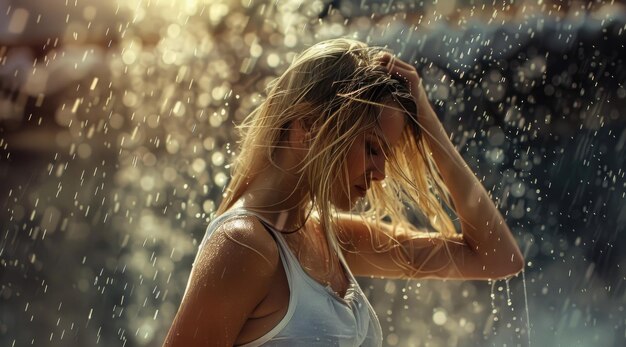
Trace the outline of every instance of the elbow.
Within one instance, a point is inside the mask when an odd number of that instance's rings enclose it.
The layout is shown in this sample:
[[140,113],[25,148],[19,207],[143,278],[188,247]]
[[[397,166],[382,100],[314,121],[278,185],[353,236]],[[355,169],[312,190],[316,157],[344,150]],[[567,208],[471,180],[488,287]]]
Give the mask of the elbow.
[[517,275],[524,270],[525,265],[525,261],[523,255],[518,251],[514,252],[509,260],[503,263],[508,265],[506,266],[499,266],[500,270],[496,275],[495,273],[494,279],[506,279]]
[[512,275],[516,275],[524,270],[525,266],[525,261],[524,257],[518,249],[518,251],[514,256],[514,259],[512,260],[514,272]]

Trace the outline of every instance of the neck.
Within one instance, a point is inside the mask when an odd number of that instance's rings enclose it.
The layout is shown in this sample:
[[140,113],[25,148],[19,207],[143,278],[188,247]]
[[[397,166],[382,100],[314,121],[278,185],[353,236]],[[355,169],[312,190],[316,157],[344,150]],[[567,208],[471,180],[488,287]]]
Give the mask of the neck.
[[296,230],[303,226],[307,218],[308,212],[306,206],[310,199],[307,186],[300,174],[295,171],[294,158],[281,150],[277,150],[275,158],[276,166],[271,164],[255,174],[255,177],[248,184],[240,199],[236,204],[256,212],[262,216],[280,230]]

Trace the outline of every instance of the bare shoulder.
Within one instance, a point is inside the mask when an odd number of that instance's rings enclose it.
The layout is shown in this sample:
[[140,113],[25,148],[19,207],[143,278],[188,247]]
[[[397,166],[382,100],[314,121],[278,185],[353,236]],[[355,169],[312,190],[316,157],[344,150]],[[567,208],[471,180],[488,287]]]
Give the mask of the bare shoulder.
[[199,252],[197,266],[202,266],[201,262],[208,257],[215,261],[222,257],[232,266],[240,265],[246,267],[252,266],[258,271],[262,273],[271,272],[272,274],[278,265],[279,257],[279,253],[276,242],[270,233],[256,217],[252,216],[242,215],[229,218],[216,227],[213,232],[206,245]]
[[215,228],[212,235],[199,251],[191,272],[187,290],[165,342],[165,346],[218,345],[233,345],[242,327],[255,307],[263,300],[269,291],[273,276],[277,268],[279,260],[278,248],[272,236],[257,219],[251,216],[236,216],[225,220]]

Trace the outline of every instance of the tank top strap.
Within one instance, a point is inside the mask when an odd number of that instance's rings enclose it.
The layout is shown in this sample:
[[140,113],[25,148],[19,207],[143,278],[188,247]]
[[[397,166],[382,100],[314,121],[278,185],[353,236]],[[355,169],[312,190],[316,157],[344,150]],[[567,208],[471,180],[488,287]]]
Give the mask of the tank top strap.
[[[340,249],[336,249],[339,260],[352,284],[344,299],[340,297],[329,286],[325,287],[307,274],[288,245],[285,236],[276,227],[260,214],[237,205],[213,219],[207,228],[205,239],[221,224],[228,219],[243,215],[256,217],[270,233],[276,241],[290,291],[289,305],[286,314],[279,323],[266,334],[242,347],[256,347],[268,345],[293,346],[297,345],[318,346],[343,345],[382,346],[382,333],[377,316],[352,274]],[[205,241],[203,238],[202,247]]]
[[211,221],[208,225],[202,240],[199,246],[199,249],[203,247],[206,243],[213,232],[220,224],[219,222],[226,219],[231,217],[231,216],[240,214],[238,209],[231,209],[223,213],[211,220]]
[[199,246],[200,250],[208,241],[215,229],[226,220],[230,218],[242,215],[251,215],[257,217],[263,224],[266,230],[268,230],[277,243],[279,250],[283,257],[287,257],[286,261],[289,263],[293,263],[293,261],[297,261],[291,253],[286,242],[279,231],[275,230],[267,220],[262,216],[252,211],[248,210],[243,207],[235,207],[228,210],[216,217],[210,222]]
[[288,262],[292,264],[298,264],[298,260],[294,256],[287,243],[280,231],[276,230],[274,226],[264,217],[257,213],[240,206],[241,207],[234,207],[224,213],[220,217],[225,214],[244,215],[251,215],[256,217],[272,235],[277,241],[279,248],[284,256],[288,258]]

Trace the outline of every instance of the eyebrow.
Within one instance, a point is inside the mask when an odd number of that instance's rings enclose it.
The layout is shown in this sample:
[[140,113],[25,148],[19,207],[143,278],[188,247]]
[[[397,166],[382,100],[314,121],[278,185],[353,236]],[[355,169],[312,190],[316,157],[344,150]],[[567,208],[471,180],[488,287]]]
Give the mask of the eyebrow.
[[385,153],[390,153],[391,147],[383,136],[382,136],[376,131],[367,134],[366,139],[367,140],[371,141],[372,140],[376,140],[376,142],[381,148]]

